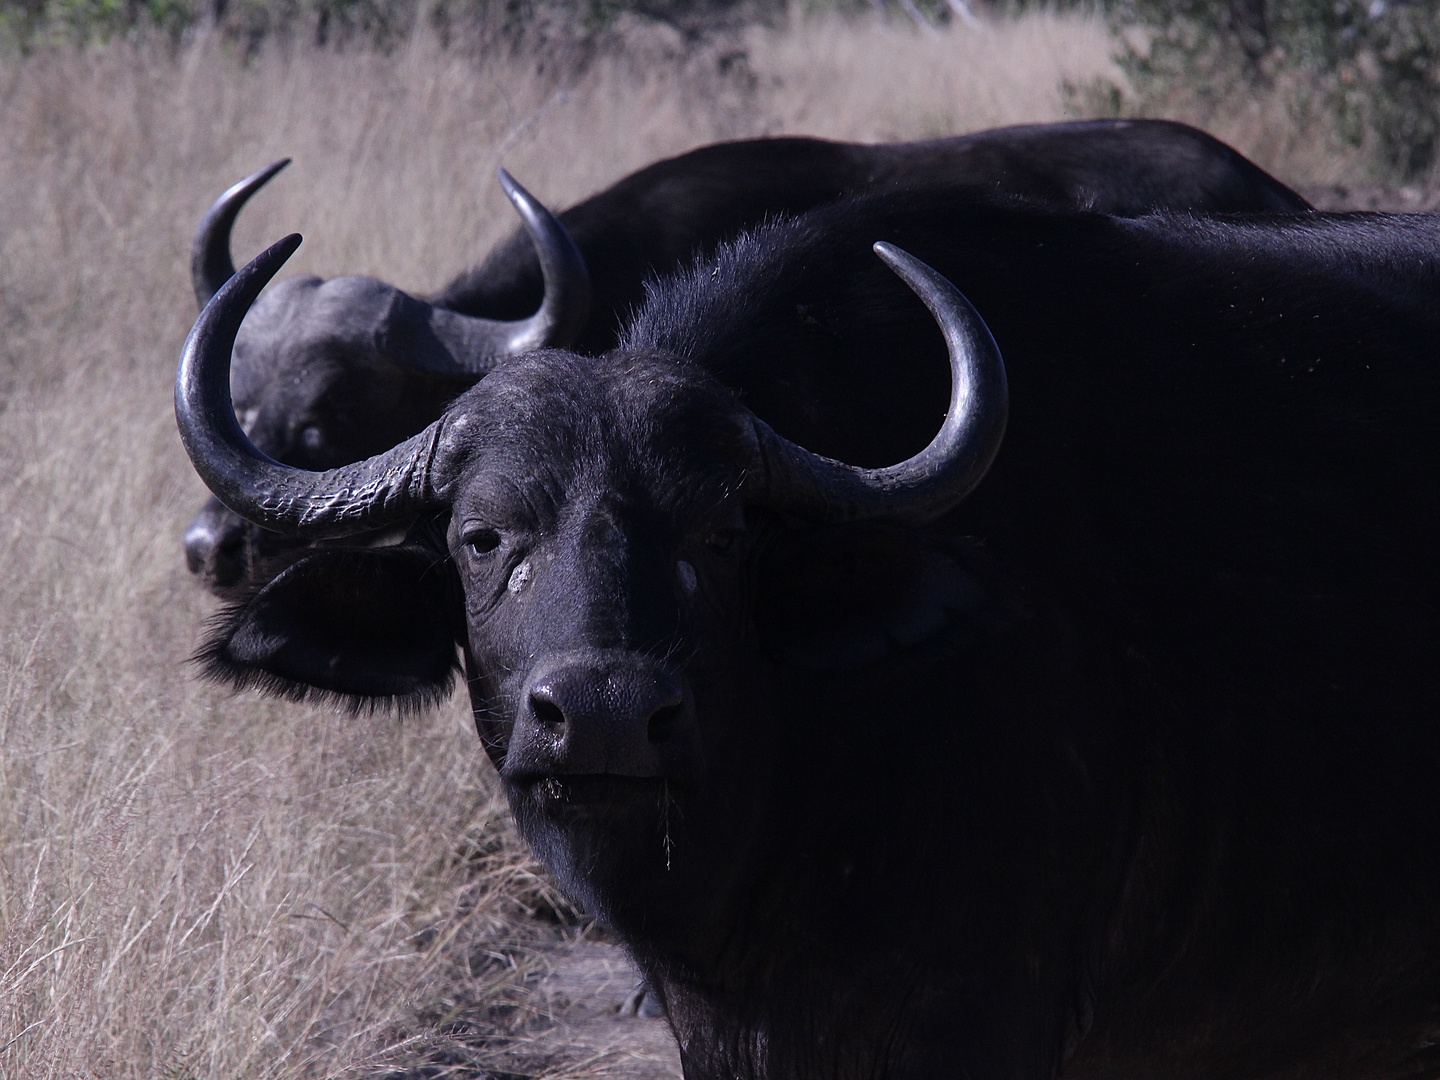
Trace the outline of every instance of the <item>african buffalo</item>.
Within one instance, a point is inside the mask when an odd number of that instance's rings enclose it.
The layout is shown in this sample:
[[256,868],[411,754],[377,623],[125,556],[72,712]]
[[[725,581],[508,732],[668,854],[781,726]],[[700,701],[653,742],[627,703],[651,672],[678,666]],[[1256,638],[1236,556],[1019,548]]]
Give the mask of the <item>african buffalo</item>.
[[[1137,219],[914,194],[843,202],[751,233],[685,275],[657,284],[616,350],[596,358],[547,349],[508,360],[417,436],[369,460],[317,474],[267,460],[243,437],[228,400],[227,358],[244,311],[299,241],[278,243],[224,288],[195,325],[177,375],[177,417],[196,470],[228,506],[266,527],[326,538],[413,519],[404,545],[312,553],[229,612],[203,652],[211,676],[288,694],[417,707],[444,696],[463,665],[478,729],[526,837],[569,892],[615,927],[665,1001],[689,1077],[1398,1078],[1440,1074],[1440,576],[1434,568],[1440,525],[1440,220],[1366,215],[1224,220],[1163,213]],[[960,283],[976,306],[915,257],[881,247],[904,286],[868,254],[873,239],[899,245]]]
[[[1006,128],[935,141],[882,145],[847,144],[797,137],[714,144],[646,167],[558,216],[561,227],[505,175],[501,178],[526,223],[482,263],[424,302],[370,278],[295,279],[262,298],[237,339],[234,392],[238,410],[252,418],[251,439],[272,458],[318,469],[359,460],[426,426],[452,397],[486,371],[496,356],[546,343],[597,354],[613,346],[626,314],[644,301],[643,283],[774,214],[799,212],[866,189],[935,185],[1003,192],[1064,206],[1133,215],[1157,207],[1211,211],[1305,212],[1306,202],[1229,147],[1196,129],[1166,121],[1091,121]],[[305,549],[251,529],[212,499],[196,515],[184,536],[188,565],[216,587],[271,573],[274,559]],[[202,306],[232,272],[228,235],[239,208],[284,165],[282,161],[242,181],[216,201],[197,233],[192,264],[196,295]]]

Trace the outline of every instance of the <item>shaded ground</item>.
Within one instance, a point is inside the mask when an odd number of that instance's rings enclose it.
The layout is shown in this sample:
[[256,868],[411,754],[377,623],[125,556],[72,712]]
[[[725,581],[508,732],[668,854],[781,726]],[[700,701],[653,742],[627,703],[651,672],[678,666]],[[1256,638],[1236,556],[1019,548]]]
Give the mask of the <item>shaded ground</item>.
[[513,1057],[516,1071],[522,1074],[573,1070],[589,1077],[624,1077],[628,1080],[674,1080],[681,1075],[679,1052],[665,1020],[659,1015],[636,1015],[641,980],[620,947],[600,940],[560,941],[541,953],[542,965],[532,986],[541,1017],[513,1043],[508,1053]]
[[400,1059],[381,1073],[386,1080],[500,1080],[584,1078],[591,1080],[680,1080],[679,1053],[667,1024],[652,999],[645,999],[642,981],[622,949],[592,925],[538,921],[516,928],[522,940],[496,950],[480,936],[466,941],[463,934],[446,951],[452,963],[447,987],[416,1018],[419,1028],[397,1033]]

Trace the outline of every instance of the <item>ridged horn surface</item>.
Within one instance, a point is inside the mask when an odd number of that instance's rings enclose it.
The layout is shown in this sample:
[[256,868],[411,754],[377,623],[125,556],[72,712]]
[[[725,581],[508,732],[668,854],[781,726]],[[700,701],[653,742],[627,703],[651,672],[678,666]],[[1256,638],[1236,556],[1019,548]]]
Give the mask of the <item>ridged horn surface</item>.
[[431,475],[443,425],[443,419],[385,453],[331,470],[312,472],[275,462],[251,443],[236,420],[230,393],[230,364],[235,338],[244,316],[262,289],[299,246],[301,237],[292,234],[265,250],[224,284],[203,310],[186,341],[177,370],[175,396],[177,422],[184,447],[201,478],[222,503],[245,519],[270,530],[318,539],[345,536],[409,518],[435,502]]

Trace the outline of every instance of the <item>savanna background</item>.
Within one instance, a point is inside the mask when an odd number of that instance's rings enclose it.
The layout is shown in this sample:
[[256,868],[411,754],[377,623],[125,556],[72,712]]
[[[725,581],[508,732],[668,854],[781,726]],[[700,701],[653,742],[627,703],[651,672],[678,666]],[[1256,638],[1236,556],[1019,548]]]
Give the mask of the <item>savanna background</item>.
[[554,940],[596,934],[558,896],[515,836],[461,700],[425,717],[356,716],[229,694],[197,682],[186,660],[215,604],[184,572],[179,534],[204,494],[178,446],[170,404],[174,361],[195,312],[187,273],[191,231],[210,200],[237,178],[283,155],[296,162],[245,210],[235,234],[238,258],[293,230],[307,240],[287,272],[368,273],[423,293],[477,261],[515,221],[493,178],[502,163],[548,204],[562,208],[650,161],[717,139],[797,132],[859,141],[929,138],[1011,123],[1118,114],[1171,116],[1204,126],[1325,207],[1429,207],[1440,135],[1440,18],[1420,3],[1152,0],[1084,7],[913,0],[808,7],[761,2],[318,0],[0,0],[0,1077],[146,1078],[499,1075],[592,1072],[608,1063],[557,1056],[518,1066],[513,1046],[545,1019],[534,981]]

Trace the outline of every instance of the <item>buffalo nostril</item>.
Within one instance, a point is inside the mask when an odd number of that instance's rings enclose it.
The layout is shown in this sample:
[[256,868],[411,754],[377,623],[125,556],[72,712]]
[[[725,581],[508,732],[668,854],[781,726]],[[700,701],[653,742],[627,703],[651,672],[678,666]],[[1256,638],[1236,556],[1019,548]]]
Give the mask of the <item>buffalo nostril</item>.
[[566,720],[564,713],[560,706],[553,701],[539,693],[532,693],[530,699],[531,712],[543,726],[552,731],[557,731],[565,726]]
[[224,536],[214,550],[213,559],[209,568],[216,585],[227,586],[237,584],[245,577],[247,567],[245,538],[243,533],[235,532]]
[[217,553],[223,557],[238,561],[243,558],[245,543],[245,537],[243,532],[238,530],[227,534],[222,538],[217,547]]
[[204,551],[198,546],[187,542],[185,546],[185,558],[188,571],[193,574],[199,574],[204,568],[206,559]]
[[660,759],[683,752],[693,718],[682,686],[646,658],[623,655],[614,658],[603,655],[593,658],[583,655],[567,662],[547,664],[523,692],[505,767],[515,772],[553,776],[610,774],[633,777],[661,777],[667,764]]
[[191,573],[199,574],[203,571],[214,547],[214,536],[207,528],[192,526],[186,532],[183,538],[183,544],[187,567]]
[[683,709],[683,703],[679,702],[663,706],[650,715],[647,726],[647,735],[650,742],[657,745],[668,740],[680,721]]

